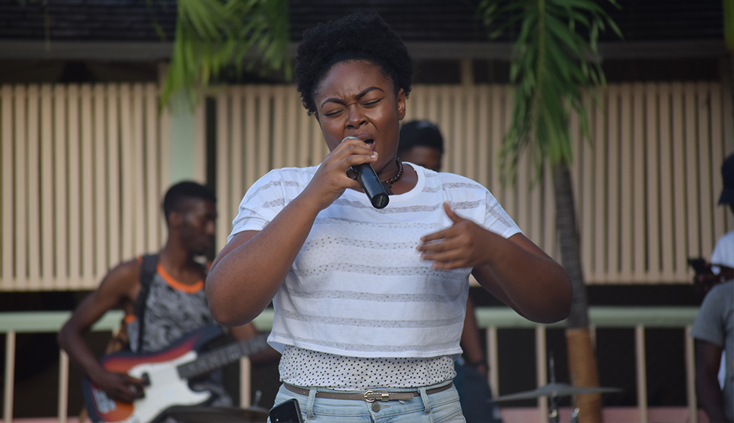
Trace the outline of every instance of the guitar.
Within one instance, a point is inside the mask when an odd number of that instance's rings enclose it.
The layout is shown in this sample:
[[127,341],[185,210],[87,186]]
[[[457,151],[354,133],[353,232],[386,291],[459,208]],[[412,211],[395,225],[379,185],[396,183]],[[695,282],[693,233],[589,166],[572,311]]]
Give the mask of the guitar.
[[86,378],[83,379],[83,395],[91,420],[96,423],[146,423],[153,422],[162,417],[167,409],[176,406],[201,405],[213,400],[213,394],[208,391],[193,391],[188,384],[189,379],[206,374],[268,347],[265,335],[221,347],[200,355],[199,351],[207,343],[223,334],[222,327],[210,325],[184,336],[166,349],[153,353],[136,354],[129,351],[122,351],[104,356],[100,361],[105,369],[113,372],[124,373],[146,381],[145,397],[130,403],[119,402],[111,399]]

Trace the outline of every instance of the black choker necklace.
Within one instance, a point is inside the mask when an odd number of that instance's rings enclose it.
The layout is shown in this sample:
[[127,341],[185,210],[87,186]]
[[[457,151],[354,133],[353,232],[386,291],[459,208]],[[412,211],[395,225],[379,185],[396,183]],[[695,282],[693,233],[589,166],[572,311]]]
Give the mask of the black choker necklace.
[[395,176],[384,181],[383,183],[388,185],[389,186],[390,186],[398,181],[401,177],[403,173],[403,165],[400,159],[396,157],[396,162],[398,167],[398,171],[396,175]]

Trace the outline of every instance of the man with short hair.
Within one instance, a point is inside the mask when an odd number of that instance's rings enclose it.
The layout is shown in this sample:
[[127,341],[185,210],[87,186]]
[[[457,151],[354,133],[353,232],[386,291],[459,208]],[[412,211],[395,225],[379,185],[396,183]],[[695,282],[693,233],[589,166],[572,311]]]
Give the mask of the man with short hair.
[[[712,255],[711,264],[706,272],[697,274],[694,282],[705,296],[698,315],[692,329],[691,335],[696,341],[696,390],[699,402],[711,422],[734,422],[734,265],[734,231],[726,234],[719,239]],[[724,187],[719,200],[719,205],[728,205],[734,212],[734,154],[725,160],[721,169]],[[723,388],[719,381],[718,374],[721,369],[724,373]]]
[[[145,381],[126,374],[111,372],[102,367],[83,338],[93,324],[112,308],[124,310],[130,350],[136,353],[155,352],[166,348],[186,334],[211,324],[216,324],[209,311],[204,289],[208,266],[196,260],[205,254],[213,244],[216,218],[215,195],[209,188],[194,182],[175,183],[166,193],[162,204],[168,230],[168,238],[152,263],[155,269],[145,287],[141,284],[143,256],[119,264],[107,273],[97,290],[84,299],[60,331],[58,337],[59,344],[80,367],[88,379],[112,399],[128,403],[145,396]],[[222,386],[221,372],[215,372],[206,377],[201,385],[216,395],[215,405],[231,405],[231,399]],[[250,339],[257,334],[252,323],[232,329],[231,334],[238,340]],[[138,299],[145,302],[135,306]]]

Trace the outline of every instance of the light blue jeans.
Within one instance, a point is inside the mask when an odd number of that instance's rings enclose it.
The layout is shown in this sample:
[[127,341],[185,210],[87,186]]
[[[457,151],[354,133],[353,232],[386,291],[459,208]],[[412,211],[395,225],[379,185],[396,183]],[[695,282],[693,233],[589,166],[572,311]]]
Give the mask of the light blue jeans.
[[[369,403],[363,400],[354,400],[319,398],[315,397],[316,391],[339,392],[321,388],[310,388],[310,396],[300,395],[292,392],[281,386],[274,402],[274,407],[291,398],[297,398],[304,423],[466,423],[461,408],[458,394],[454,386],[446,390],[428,395],[425,391],[444,385],[442,384],[420,388],[421,396],[406,401],[393,401]],[[400,391],[416,391],[413,389],[390,389],[391,392]],[[379,404],[379,406],[373,408],[373,404]]]

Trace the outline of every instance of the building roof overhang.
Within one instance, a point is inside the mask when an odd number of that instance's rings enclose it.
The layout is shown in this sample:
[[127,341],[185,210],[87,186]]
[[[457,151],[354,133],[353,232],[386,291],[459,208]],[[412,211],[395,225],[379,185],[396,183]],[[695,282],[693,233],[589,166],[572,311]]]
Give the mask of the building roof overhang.
[[[57,41],[48,42],[36,40],[0,40],[0,59],[7,60],[84,60],[118,62],[131,61],[169,61],[173,50],[173,42],[127,42]],[[716,57],[726,55],[727,51],[724,40],[678,40],[674,41],[644,41],[599,43],[600,60],[645,58],[650,59]],[[417,60],[462,60],[466,59],[489,60],[510,60],[512,52],[512,43],[506,42],[405,42],[412,57]],[[289,54],[294,57],[297,43],[290,43]]]

